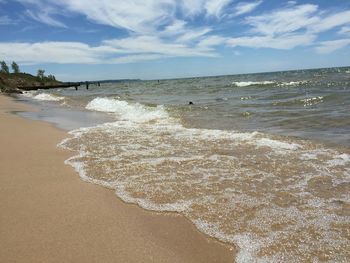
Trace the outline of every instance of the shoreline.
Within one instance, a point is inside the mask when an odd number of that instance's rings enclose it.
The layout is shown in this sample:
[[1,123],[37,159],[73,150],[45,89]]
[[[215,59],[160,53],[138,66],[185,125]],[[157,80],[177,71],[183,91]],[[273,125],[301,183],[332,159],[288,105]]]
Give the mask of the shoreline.
[[0,261],[7,262],[169,262],[233,262],[236,249],[202,233],[185,217],[176,213],[159,213],[145,210],[133,204],[125,203],[115,195],[113,191],[94,184],[83,182],[71,166],[65,165],[64,161],[74,154],[55,146],[69,135],[65,132],[46,122],[29,120],[10,113],[16,111],[26,111],[34,109],[11,98],[0,95],[0,164],[1,169],[0,184],[1,192],[0,212]]

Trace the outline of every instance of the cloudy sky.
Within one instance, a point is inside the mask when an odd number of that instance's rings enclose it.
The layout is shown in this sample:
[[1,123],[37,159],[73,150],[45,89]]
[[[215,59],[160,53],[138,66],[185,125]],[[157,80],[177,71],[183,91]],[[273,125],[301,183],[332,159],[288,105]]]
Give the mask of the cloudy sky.
[[23,71],[35,73],[38,68],[44,68],[48,72],[63,80],[85,80],[129,78],[152,79],[274,71],[281,70],[335,66],[350,66],[350,0],[304,0],[294,1],[272,0],[82,0],[0,0],[0,59],[10,62],[15,61],[20,65]]

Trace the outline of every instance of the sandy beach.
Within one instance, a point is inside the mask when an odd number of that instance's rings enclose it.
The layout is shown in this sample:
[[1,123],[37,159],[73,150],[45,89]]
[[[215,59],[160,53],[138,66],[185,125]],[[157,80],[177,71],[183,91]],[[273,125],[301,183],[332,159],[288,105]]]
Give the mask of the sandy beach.
[[163,214],[146,211],[134,205],[126,204],[118,199],[111,190],[81,181],[77,173],[70,166],[64,165],[64,161],[73,154],[56,147],[57,143],[67,137],[67,133],[58,129],[47,123],[28,120],[11,113],[17,111],[34,110],[0,94],[0,238],[0,262],[234,262],[234,248],[216,241],[199,232],[189,220],[175,213]]

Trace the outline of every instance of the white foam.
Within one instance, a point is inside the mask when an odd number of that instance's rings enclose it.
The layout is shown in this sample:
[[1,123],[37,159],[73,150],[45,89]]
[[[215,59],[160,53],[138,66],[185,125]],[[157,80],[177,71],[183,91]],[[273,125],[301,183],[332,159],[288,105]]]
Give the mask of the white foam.
[[[317,246],[323,247],[337,239],[333,237],[327,239],[329,224],[343,220],[332,216],[326,217],[324,211],[326,202],[323,203],[309,192],[302,190],[307,187],[309,180],[319,175],[328,175],[330,169],[323,164],[332,165],[346,164],[350,159],[349,155],[317,147],[311,151],[305,143],[286,137],[269,136],[262,133],[238,133],[231,131],[196,129],[188,129],[170,118],[163,122],[141,122],[148,113],[156,109],[112,99],[103,100],[99,98],[91,107],[100,107],[104,111],[115,113],[122,118],[130,121],[118,121],[70,132],[74,137],[63,141],[60,146],[80,152],[77,156],[70,158],[66,163],[72,165],[79,173],[83,180],[114,189],[117,196],[126,202],[137,204],[145,209],[159,211],[175,211],[180,212],[193,221],[199,230],[223,241],[233,243],[240,247],[236,262],[282,262],[285,256],[288,262],[302,261],[296,254],[279,251],[268,257],[259,255],[260,249],[274,244],[283,244],[283,236],[288,237],[307,226],[322,226],[321,230],[314,230],[322,234],[322,240],[310,241],[306,245],[297,243],[297,249],[304,252]],[[302,200],[308,203],[308,210],[299,211],[290,198],[289,208],[274,205],[274,199],[278,197],[273,190],[280,178],[285,179],[285,190],[292,191],[295,200]],[[269,182],[272,191],[264,186],[265,195],[257,196],[245,193],[240,186],[247,187],[248,181],[252,192],[259,191],[261,184]],[[296,167],[296,171],[300,171],[301,165],[305,168],[306,174],[290,173],[290,178],[283,178],[291,163]],[[295,222],[276,232],[270,229],[272,225],[286,222]],[[248,219],[242,215],[248,210],[258,208],[254,218]],[[131,120],[126,110],[130,110],[137,118]],[[281,153],[265,160],[264,156],[271,153]],[[318,154],[325,159],[320,165],[317,164]],[[249,229],[258,229],[262,234],[255,234]],[[188,190],[193,188],[193,195],[186,195]],[[344,239],[338,238],[339,245],[345,243]],[[266,146],[256,154],[255,149]],[[339,170],[344,168],[335,166],[333,170]],[[339,174],[340,179],[344,180],[345,175]],[[108,107],[108,111],[103,106],[104,101]],[[270,161],[275,167],[270,170]],[[96,174],[86,174],[93,170]],[[105,178],[100,180],[99,173]],[[228,224],[222,223],[223,218]],[[244,229],[245,224],[250,227]],[[195,207],[204,208],[199,210]]]
[[125,191],[125,186],[124,184],[119,182],[114,186],[115,192],[115,194],[125,202],[127,203],[131,203],[136,204],[143,208],[147,210],[155,211],[170,212],[183,212],[189,209],[189,208],[192,203],[190,200],[185,200],[172,203],[159,204],[155,203],[150,200],[139,198],[135,198],[130,195],[129,195],[127,191]]
[[115,99],[107,98],[96,98],[87,104],[86,109],[98,111],[111,113],[115,113],[122,120],[137,122],[147,122],[152,120],[168,118],[170,117],[162,105],[153,108],[142,105],[138,103],[132,104],[125,101]]
[[[87,153],[83,151],[80,151],[79,155],[71,157],[72,158],[66,159],[64,163],[73,167],[73,168],[79,175],[82,180],[86,182],[94,184],[103,186],[107,188],[113,189],[116,187],[113,183],[100,180],[89,177],[86,171],[85,165],[84,162],[78,161],[77,162],[76,158],[83,157],[87,155]],[[65,140],[56,146],[66,149],[68,149],[69,148],[65,147],[64,143],[68,141]]]
[[301,146],[301,145],[294,143],[289,143],[271,139],[269,138],[262,138],[255,141],[257,147],[268,147],[274,150],[295,150],[300,148]]
[[37,100],[44,101],[60,101],[64,100],[64,97],[56,96],[52,94],[44,93],[35,94],[38,92],[34,91],[27,91],[23,93],[22,96],[30,98]]
[[304,106],[310,106],[318,104],[323,102],[324,97],[320,96],[316,97],[303,99],[300,101],[304,103]]
[[30,98],[33,98],[35,95],[35,91],[25,91],[20,95],[22,96]]
[[234,236],[234,240],[239,247],[240,249],[238,254],[235,260],[239,263],[254,262],[265,262],[263,261],[258,259],[256,255],[257,250],[262,246],[259,242],[259,238],[254,236],[250,233],[246,233],[244,234],[239,234]]
[[245,82],[241,81],[243,82],[232,82],[232,85],[234,85],[238,87],[243,87],[255,85],[270,85],[276,83],[273,81],[263,81],[259,82],[249,81]]
[[301,155],[300,155],[299,159],[302,160],[317,160],[318,154],[316,153],[305,153]]
[[332,160],[327,161],[327,164],[331,166],[343,166],[350,162],[350,155],[345,153],[338,155]]
[[277,85],[280,86],[295,86],[308,83],[308,81],[293,81],[289,82],[283,82]]

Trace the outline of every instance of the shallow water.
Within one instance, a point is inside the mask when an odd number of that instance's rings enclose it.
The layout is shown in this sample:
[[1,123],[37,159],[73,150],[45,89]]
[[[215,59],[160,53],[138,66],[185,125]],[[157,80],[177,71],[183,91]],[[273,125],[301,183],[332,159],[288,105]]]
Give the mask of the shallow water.
[[[69,89],[30,93],[25,96],[35,100],[90,112],[103,112],[113,119],[105,123],[71,131],[71,137],[63,141],[60,146],[76,151],[77,155],[66,161],[80,173],[82,179],[115,189],[117,195],[127,202],[136,203],[147,209],[159,211],[176,211],[185,215],[202,231],[223,241],[237,245],[240,249],[237,262],[301,262],[346,262],[350,257],[350,113],[349,68],[328,69],[203,78],[135,82],[111,84],[79,91]],[[192,100],[195,105],[187,105]]]

